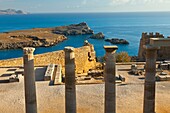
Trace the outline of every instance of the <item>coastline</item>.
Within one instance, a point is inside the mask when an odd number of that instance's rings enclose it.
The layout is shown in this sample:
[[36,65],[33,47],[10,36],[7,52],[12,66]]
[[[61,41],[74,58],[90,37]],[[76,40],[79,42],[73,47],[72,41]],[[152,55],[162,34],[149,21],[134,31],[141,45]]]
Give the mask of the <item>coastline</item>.
[[15,49],[27,47],[48,47],[53,46],[67,39],[66,35],[67,36],[74,35],[78,35],[93,34],[93,30],[91,30],[85,22],[84,22],[77,24],[73,24],[66,26],[62,26],[51,28],[37,28],[25,30],[21,30],[8,32],[0,33],[1,40],[0,41],[0,50],[11,49]]
[[[78,23],[82,21],[86,21],[92,29],[96,32],[103,32],[107,37],[114,38],[122,38],[127,40],[131,43],[130,44],[125,46],[123,45],[118,45],[119,47],[118,52],[125,51],[127,51],[130,56],[137,56],[138,54],[138,50],[140,39],[142,32],[158,32],[162,33],[166,36],[169,36],[169,30],[164,27],[169,28],[169,21],[166,21],[170,19],[169,13],[157,13],[159,14],[153,13],[138,13],[140,14],[132,13],[126,13],[126,16],[121,13],[108,13],[104,14],[100,13],[86,14],[88,13],[72,14],[62,14],[64,13],[57,14],[52,13],[46,15],[46,14],[42,13],[40,14],[16,15],[2,16],[1,15],[0,22],[0,32],[4,32],[9,31],[26,29],[37,28],[45,28],[59,26],[70,25],[68,24]],[[63,49],[64,46],[69,44],[74,47],[80,47],[82,42],[81,41],[81,40],[74,41],[74,38],[82,38],[82,40],[86,39],[86,36],[70,36],[72,37],[68,40],[67,40],[63,42],[64,43],[56,44],[60,46],[56,46],[47,48],[43,47],[37,48],[36,54],[39,54]],[[0,59],[6,59],[10,58],[21,57],[22,55],[22,50],[11,51],[5,50],[0,53]],[[102,45],[110,44],[103,41],[98,41],[89,39],[91,40],[87,40],[94,45],[97,55],[98,56],[103,56],[104,54],[104,50],[102,50],[103,46]],[[70,43],[74,42],[80,45],[76,46]],[[153,23],[153,17],[157,19]],[[10,53],[13,53],[17,56],[15,56]]]

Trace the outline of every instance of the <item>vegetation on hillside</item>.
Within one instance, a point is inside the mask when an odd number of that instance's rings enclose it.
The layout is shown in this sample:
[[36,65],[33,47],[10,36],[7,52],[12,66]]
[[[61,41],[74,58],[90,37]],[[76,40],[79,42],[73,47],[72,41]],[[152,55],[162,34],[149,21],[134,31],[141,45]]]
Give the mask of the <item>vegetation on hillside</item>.
[[[127,52],[120,52],[115,54],[116,62],[130,62],[131,61],[131,57],[129,56]],[[97,61],[102,62],[102,63],[105,62],[105,58],[103,57],[97,57]]]
[[116,62],[130,62],[131,61],[131,57],[129,56],[127,52],[119,52],[121,53],[116,53],[115,57],[116,55]]

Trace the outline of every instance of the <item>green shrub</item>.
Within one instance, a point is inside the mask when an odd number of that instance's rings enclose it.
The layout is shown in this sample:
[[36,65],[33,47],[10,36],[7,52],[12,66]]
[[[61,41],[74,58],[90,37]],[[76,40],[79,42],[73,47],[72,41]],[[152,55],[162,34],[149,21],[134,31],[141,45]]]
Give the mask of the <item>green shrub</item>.
[[[131,57],[129,56],[127,52],[120,52],[115,54],[116,62],[130,62],[131,61]],[[105,57],[97,57],[97,61],[103,63],[105,62]]]
[[131,57],[129,56],[127,52],[119,52],[121,53],[116,53],[116,62],[130,62],[131,61]]

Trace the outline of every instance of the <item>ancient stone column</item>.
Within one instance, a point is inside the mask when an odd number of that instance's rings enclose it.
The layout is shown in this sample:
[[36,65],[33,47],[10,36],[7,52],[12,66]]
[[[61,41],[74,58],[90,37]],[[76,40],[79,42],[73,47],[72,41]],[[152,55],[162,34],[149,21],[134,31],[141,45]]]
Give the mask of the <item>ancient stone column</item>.
[[65,109],[66,113],[76,113],[76,93],[75,78],[75,61],[74,48],[72,47],[66,47],[64,48],[65,54]]
[[114,55],[116,51],[119,48],[116,46],[104,46],[104,48],[106,52],[105,59],[106,59],[106,63],[104,68],[104,72],[105,86],[105,113],[116,113],[116,84],[115,80],[116,72],[116,64],[115,55]]
[[146,68],[145,77],[144,92],[144,100],[143,113],[155,113],[155,82],[156,66],[156,59],[158,47],[150,46],[152,45],[148,45],[143,47],[146,49],[146,65],[145,70]]
[[24,77],[25,93],[25,101],[26,109],[26,113],[37,113],[37,109],[36,94],[35,76],[34,65],[34,58],[33,53],[35,49],[30,47],[27,47],[23,49],[24,53],[23,59],[24,63]]

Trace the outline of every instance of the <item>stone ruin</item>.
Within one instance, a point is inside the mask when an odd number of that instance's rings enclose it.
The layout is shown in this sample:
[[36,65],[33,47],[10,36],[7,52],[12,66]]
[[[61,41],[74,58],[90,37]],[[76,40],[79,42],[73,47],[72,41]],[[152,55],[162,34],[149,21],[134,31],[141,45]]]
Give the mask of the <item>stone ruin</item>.
[[145,66],[144,64],[144,68],[140,69],[138,68],[136,64],[132,64],[131,67],[130,73],[135,75],[139,75],[139,76],[144,74],[145,70]]
[[[104,48],[106,52],[106,61],[104,67],[104,79],[105,85],[104,83],[105,88],[104,105],[104,113],[116,113],[116,68],[115,53],[118,48],[117,46],[104,46]],[[156,64],[156,58],[157,54],[156,54],[159,47],[149,46],[149,45],[145,47],[146,53],[146,65],[144,90],[144,94],[143,113],[154,113],[155,111],[155,86]],[[26,113],[37,113],[37,103],[36,90],[35,77],[34,62],[34,58],[33,51],[34,53],[34,48],[24,48],[24,54],[23,58],[24,62],[24,72],[22,72],[22,74],[24,73],[24,77],[25,99],[25,107]],[[75,49],[72,47],[65,47],[64,51],[65,53],[65,109],[66,113],[76,113],[76,82],[75,59],[75,52],[74,54]],[[61,78],[61,69],[60,65],[54,66],[56,65],[52,64],[47,67],[47,69],[46,74],[44,78],[45,80],[49,79],[53,81],[50,82],[55,82],[55,78],[57,81],[61,81],[60,76]],[[132,70],[136,70],[137,66],[136,65],[132,65]],[[52,73],[58,73],[59,75],[58,77],[54,77]],[[123,81],[126,79],[120,76],[118,77]]]
[[170,81],[170,74],[169,76],[170,73],[168,73],[170,70],[170,62],[168,61],[163,61],[165,62],[160,62],[158,65],[157,73],[156,78],[157,81]]
[[[104,66],[104,78],[105,84],[104,109],[104,113],[116,113],[116,68],[115,53],[118,48],[117,46],[104,46],[106,53],[105,58],[106,56],[106,62]],[[144,46],[146,53],[145,79],[144,88],[144,92],[143,113],[155,113],[155,82],[156,68],[156,64],[157,50],[161,47],[156,47],[152,45],[146,45],[148,46]],[[26,113],[37,113],[37,103],[35,78],[34,61],[34,57],[33,53],[35,49],[33,48],[24,48],[24,54],[23,58],[24,62],[24,77],[25,99],[25,105]],[[66,113],[76,113],[76,80],[75,82],[76,76],[76,72],[75,70],[76,68],[74,48],[72,47],[65,47],[64,51],[65,53],[65,109]],[[52,74],[49,73],[55,72],[54,65],[49,65],[47,69],[45,78],[43,79],[54,79]],[[132,65],[132,69],[136,70],[137,69],[136,65]],[[56,71],[56,73],[60,73],[61,72]],[[123,78],[119,77],[123,80],[125,79]]]
[[[151,44],[152,46],[152,42],[151,39],[152,41],[154,37],[154,40],[158,40],[156,41],[162,43],[163,41],[166,42],[169,40],[170,40],[169,36],[168,38],[163,37],[165,36],[164,35],[157,32],[155,34],[153,33],[148,33],[150,34],[146,33],[142,33],[142,36],[140,40],[139,52],[138,53],[138,58],[140,61],[144,61],[145,59],[146,52],[144,48],[142,47],[145,45]],[[170,53],[169,55],[170,51],[170,45],[166,45],[166,46],[161,45],[159,50],[157,52],[157,60],[169,60],[170,58]]]

